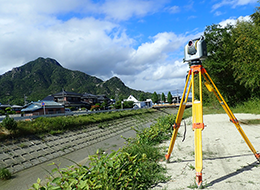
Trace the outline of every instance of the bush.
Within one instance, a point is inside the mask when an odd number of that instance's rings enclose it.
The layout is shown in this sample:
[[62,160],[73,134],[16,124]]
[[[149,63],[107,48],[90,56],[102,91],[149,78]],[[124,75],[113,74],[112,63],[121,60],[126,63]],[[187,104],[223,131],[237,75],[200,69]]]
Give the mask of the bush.
[[2,124],[1,125],[8,130],[14,132],[17,128],[17,122],[12,118],[11,118],[7,115],[2,122]]
[[11,174],[9,170],[5,168],[1,168],[0,171],[0,179],[5,180],[7,180],[11,178]]
[[5,111],[4,110],[0,110],[0,115],[5,115]]

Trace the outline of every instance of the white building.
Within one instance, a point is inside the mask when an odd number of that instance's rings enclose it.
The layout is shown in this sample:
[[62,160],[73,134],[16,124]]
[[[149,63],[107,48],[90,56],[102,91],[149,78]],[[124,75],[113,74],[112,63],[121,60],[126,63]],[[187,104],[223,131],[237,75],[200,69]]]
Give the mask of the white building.
[[151,99],[147,99],[146,101],[139,101],[132,95],[131,95],[126,99],[123,101],[133,101],[135,106],[139,108],[150,107],[152,107],[153,103]]

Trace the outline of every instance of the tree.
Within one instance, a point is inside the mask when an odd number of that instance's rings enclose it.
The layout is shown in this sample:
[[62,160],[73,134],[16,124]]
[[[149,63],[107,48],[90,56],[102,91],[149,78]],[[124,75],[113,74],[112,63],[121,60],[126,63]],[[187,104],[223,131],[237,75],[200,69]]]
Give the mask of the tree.
[[169,104],[172,104],[172,95],[169,90],[167,97],[167,100]]
[[114,105],[115,110],[116,109],[120,109],[121,107],[121,101],[116,101]]
[[162,101],[165,102],[166,100],[165,94],[163,92],[162,94]]
[[158,103],[158,99],[159,101],[157,93],[155,91],[152,96],[152,99],[153,103]]
[[145,101],[145,97],[144,93],[141,93],[139,97],[139,101]]
[[234,56],[232,64],[233,65],[234,75],[236,77],[236,81],[240,82],[246,88],[250,89],[252,92],[248,94],[255,95],[259,95],[260,85],[260,48],[259,50],[260,44],[260,27],[258,23],[259,21],[256,16],[252,19],[257,21],[256,23],[252,22],[248,22],[242,21],[237,23],[236,28],[232,32],[232,36],[235,43],[234,45],[236,48],[234,51]]
[[10,118],[7,114],[6,116],[3,120],[1,124],[3,127],[12,132],[15,132],[17,128],[17,122],[13,119],[15,118]]
[[132,101],[126,101],[123,103],[123,107],[126,108],[133,108],[134,104],[134,102]]
[[[235,49],[234,41],[232,37],[232,32],[234,29],[234,27],[230,25],[223,27],[222,26],[213,24],[213,25],[207,27],[204,33],[207,45],[207,50],[209,55],[207,59],[203,63],[203,65],[209,74],[226,101],[232,106],[238,102],[242,101],[248,97],[248,90],[242,85],[236,79],[234,75],[233,62],[234,53]],[[208,92],[206,88],[203,85],[203,99],[207,102],[212,102],[214,94]],[[196,97],[198,94],[198,88],[195,92]]]

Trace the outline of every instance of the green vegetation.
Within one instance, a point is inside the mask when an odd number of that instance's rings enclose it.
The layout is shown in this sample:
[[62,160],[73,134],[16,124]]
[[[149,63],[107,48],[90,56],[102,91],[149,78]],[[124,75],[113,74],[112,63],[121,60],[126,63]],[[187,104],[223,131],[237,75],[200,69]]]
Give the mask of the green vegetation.
[[[259,110],[260,104],[260,99],[256,98],[252,98],[244,102],[242,102],[233,107],[230,107],[231,111],[235,114],[236,113],[247,113],[256,114],[260,114],[260,108]],[[215,96],[216,101],[214,100],[212,104],[209,103],[205,105],[203,105],[203,113],[204,115],[209,114],[226,114],[226,113],[220,104],[217,100]],[[192,108],[186,108],[184,112],[183,118],[191,117],[192,115]],[[247,120],[247,123],[250,124],[259,124],[258,120]]]
[[165,176],[166,169],[159,164],[158,162],[163,156],[158,147],[154,146],[166,139],[169,139],[171,135],[171,128],[176,116],[170,115],[168,116],[159,118],[157,123],[151,126],[150,128],[136,129],[137,134],[136,138],[131,138],[127,139],[128,145],[117,151],[113,151],[110,155],[102,153],[99,149],[96,154],[89,157],[90,161],[89,166],[80,166],[82,165],[71,166],[67,168],[59,168],[59,166],[53,163],[57,167],[52,170],[52,174],[49,178],[47,184],[43,185],[40,179],[37,180],[37,183],[33,184],[32,189],[42,189],[40,190],[49,189],[128,189],[150,189],[154,184],[167,181],[169,178]]
[[162,102],[166,102],[166,98],[164,93],[162,93],[161,98]]
[[167,97],[168,104],[169,102],[171,105],[172,101],[172,96],[170,91],[169,90]]
[[0,168],[0,179],[5,180],[7,180],[11,178],[12,176],[9,170],[5,168]]
[[7,115],[4,119],[1,124],[1,126],[8,130],[12,132],[15,132],[17,129],[17,122],[12,118],[11,118]]
[[153,103],[158,103],[159,102],[159,98],[157,93],[155,91],[152,95],[152,99]]
[[[72,130],[82,128],[87,125],[90,124],[103,122],[112,120],[125,117],[130,117],[136,115],[143,115],[152,113],[157,110],[151,109],[142,109],[140,110],[129,110],[117,112],[111,112],[91,114],[88,115],[55,117],[50,118],[40,117],[34,120],[30,121],[21,121],[15,122],[12,118],[6,117],[1,124],[1,126],[7,129],[15,132],[12,137],[22,137],[28,135],[32,135],[43,136],[48,133],[53,134],[63,133],[67,130]],[[10,136],[7,134],[1,134],[0,138],[7,138]]]
[[114,106],[115,109],[120,109],[125,108],[123,109],[128,108],[133,108],[134,104],[134,102],[132,101],[124,101],[122,106],[122,102],[121,101],[117,101]]
[[[260,8],[257,6],[256,12],[251,15],[251,21],[239,21],[234,25],[228,25],[224,27],[214,24],[207,27],[204,33],[207,44],[207,49],[210,56],[203,63],[204,66],[226,101],[231,107],[254,98],[259,98],[260,94],[260,66],[259,62],[260,58],[260,51],[259,47],[260,39],[260,27],[259,23],[260,17]],[[204,100],[208,103],[212,102],[213,93],[210,94],[206,89],[203,92]]]

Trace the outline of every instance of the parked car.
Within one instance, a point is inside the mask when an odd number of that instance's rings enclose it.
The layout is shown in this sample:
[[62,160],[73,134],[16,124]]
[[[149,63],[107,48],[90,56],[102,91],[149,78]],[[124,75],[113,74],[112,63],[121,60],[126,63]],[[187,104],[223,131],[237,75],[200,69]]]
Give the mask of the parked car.
[[65,108],[65,112],[71,112],[70,108]]

